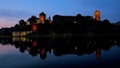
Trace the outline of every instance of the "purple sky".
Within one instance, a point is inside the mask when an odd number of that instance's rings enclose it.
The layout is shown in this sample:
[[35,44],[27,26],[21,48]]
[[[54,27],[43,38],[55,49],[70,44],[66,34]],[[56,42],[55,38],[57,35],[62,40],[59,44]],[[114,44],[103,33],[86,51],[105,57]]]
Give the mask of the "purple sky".
[[120,5],[119,7],[120,0],[0,0],[0,28],[6,27],[10,27],[15,25],[16,24],[17,24],[20,19],[25,19],[25,20],[30,17],[30,16],[35,15],[38,17],[38,14],[43,11],[48,15],[46,16],[51,16],[51,17],[56,14],[63,15],[75,15],[80,14],[84,16],[90,15],[91,16],[95,15],[93,14],[95,10],[100,10],[101,12],[101,20],[107,19],[111,22],[114,23],[120,21]]

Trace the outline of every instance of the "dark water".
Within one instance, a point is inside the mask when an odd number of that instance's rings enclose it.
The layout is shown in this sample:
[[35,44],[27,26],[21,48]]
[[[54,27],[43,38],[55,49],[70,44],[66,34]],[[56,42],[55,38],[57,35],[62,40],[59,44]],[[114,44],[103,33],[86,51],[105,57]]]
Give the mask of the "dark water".
[[11,38],[1,38],[0,43],[0,68],[83,68],[87,67],[92,68],[120,68],[120,41],[119,37],[91,37],[93,38],[85,37],[71,37],[53,38],[44,38],[46,37],[36,38],[15,37]]

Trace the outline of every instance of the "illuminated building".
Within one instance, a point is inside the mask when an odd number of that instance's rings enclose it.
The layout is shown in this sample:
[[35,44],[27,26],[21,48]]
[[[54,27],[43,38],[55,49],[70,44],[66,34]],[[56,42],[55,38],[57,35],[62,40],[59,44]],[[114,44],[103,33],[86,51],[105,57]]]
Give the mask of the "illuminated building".
[[31,25],[29,21],[28,22],[27,20],[26,25]]
[[60,24],[61,22],[62,24],[64,23],[67,24],[65,23],[70,24],[72,24],[70,23],[75,24],[80,23],[84,20],[92,20],[94,19],[90,16],[81,16],[81,14],[77,14],[76,16],[67,16],[57,15],[53,16],[53,23],[57,24],[55,23],[59,24],[58,23]]
[[76,16],[67,16],[55,15],[53,18],[53,22],[56,23],[74,23],[75,22],[76,24]]
[[97,9],[94,13],[94,19],[98,21],[100,21],[100,11],[98,10]]
[[33,24],[32,26],[32,30],[35,31],[37,31],[38,27],[37,24]]
[[22,31],[20,34],[20,36],[26,36],[26,34],[27,36],[26,31]]
[[43,12],[39,14],[39,22],[43,24],[45,23],[46,18],[46,14]]

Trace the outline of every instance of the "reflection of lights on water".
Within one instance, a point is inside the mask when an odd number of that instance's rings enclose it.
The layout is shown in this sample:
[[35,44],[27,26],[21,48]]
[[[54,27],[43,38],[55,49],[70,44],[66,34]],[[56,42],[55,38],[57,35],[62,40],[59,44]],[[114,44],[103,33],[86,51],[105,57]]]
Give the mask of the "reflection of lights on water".
[[101,49],[98,49],[94,52],[96,53],[96,57],[98,60],[101,56]]
[[28,40],[27,38],[27,42],[30,42],[29,38]]
[[51,45],[49,42],[48,45]]
[[112,40],[109,41],[112,42]]
[[67,43],[70,43],[70,41],[67,41]]
[[30,51],[32,49],[29,47],[27,47],[27,50]]
[[18,37],[13,37],[12,40],[15,41],[20,41],[20,38]]
[[25,42],[26,41],[26,37],[21,37],[21,41]]
[[76,51],[78,49],[76,45],[75,48]]
[[91,44],[92,42],[90,39],[89,43]]
[[32,39],[29,41],[32,42]]
[[94,42],[94,45],[96,45],[96,42]]
[[38,52],[40,52],[40,49],[38,49]]
[[114,43],[116,44],[117,42],[115,39]]
[[30,34],[30,31],[26,31],[27,34]]
[[33,47],[37,47],[38,45],[37,41],[34,41],[33,43]]
[[50,41],[53,43],[54,43],[54,40]]
[[89,44],[87,44],[87,47],[89,47]]
[[26,41],[30,42],[30,40],[25,37],[14,37],[13,36],[12,41],[19,41],[26,42]]
[[45,48],[43,48],[40,53],[42,55],[46,54],[45,53]]

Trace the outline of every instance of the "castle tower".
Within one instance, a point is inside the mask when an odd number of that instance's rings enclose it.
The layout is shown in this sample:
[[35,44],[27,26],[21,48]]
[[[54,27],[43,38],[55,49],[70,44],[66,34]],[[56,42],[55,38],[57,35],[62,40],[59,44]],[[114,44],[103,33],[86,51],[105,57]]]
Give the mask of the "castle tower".
[[98,10],[97,9],[94,13],[94,19],[98,21],[100,21],[100,11]]
[[40,23],[44,24],[46,19],[46,14],[43,12],[39,14],[39,19]]

